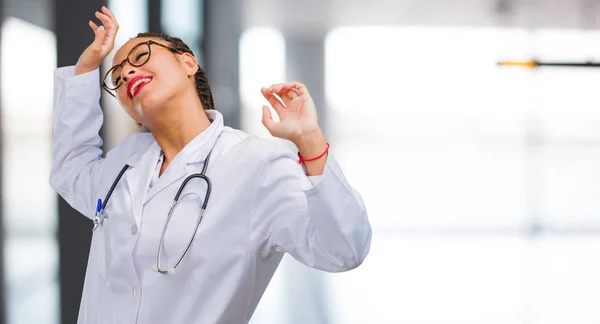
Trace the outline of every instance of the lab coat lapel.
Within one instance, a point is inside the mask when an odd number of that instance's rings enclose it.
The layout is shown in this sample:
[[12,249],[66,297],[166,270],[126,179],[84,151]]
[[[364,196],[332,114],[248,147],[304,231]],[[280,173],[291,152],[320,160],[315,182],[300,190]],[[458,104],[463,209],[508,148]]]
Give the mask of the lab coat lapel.
[[[202,138],[196,138],[184,151],[185,159],[187,164],[198,164],[204,162],[207,156],[213,149],[217,141],[224,129],[223,119],[221,114],[215,111],[209,111],[211,110],[205,112],[212,122],[212,123],[208,130],[206,136]],[[213,153],[211,160],[212,161],[216,160]]]
[[125,173],[126,184],[131,196],[132,201],[131,203],[135,220],[138,227],[140,226],[142,209],[142,203],[151,179],[152,173],[158,160],[160,152],[160,148],[155,141],[150,148],[144,155],[132,159],[131,163],[127,162],[135,169]]
[[[185,160],[184,162],[181,155],[177,155],[169,165],[162,176],[158,180],[151,189],[149,189],[147,193],[144,197],[142,206],[144,205],[152,198],[157,194],[183,177],[187,174]],[[148,172],[152,176],[154,172],[154,168]],[[149,180],[146,187],[147,189],[149,185]],[[157,166],[155,162],[154,167]]]

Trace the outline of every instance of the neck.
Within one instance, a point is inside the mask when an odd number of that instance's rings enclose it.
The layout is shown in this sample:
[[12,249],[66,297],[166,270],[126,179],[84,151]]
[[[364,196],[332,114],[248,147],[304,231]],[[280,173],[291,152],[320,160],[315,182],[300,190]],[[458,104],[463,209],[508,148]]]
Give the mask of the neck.
[[168,100],[168,104],[162,107],[159,111],[164,112],[155,118],[155,122],[148,126],[153,136],[164,153],[166,162],[170,161],[190,142],[198,135],[207,129],[212,124],[204,111],[196,92],[191,95],[182,96],[181,100],[174,99]]

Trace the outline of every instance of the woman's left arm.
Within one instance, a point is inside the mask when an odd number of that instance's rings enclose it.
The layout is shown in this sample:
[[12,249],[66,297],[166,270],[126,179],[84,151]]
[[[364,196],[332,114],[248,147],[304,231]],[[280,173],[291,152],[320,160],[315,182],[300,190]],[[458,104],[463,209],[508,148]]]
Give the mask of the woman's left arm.
[[[371,229],[361,197],[348,183],[341,169],[333,157],[325,150],[328,146],[318,125],[316,110],[312,98],[303,84],[293,83],[275,85],[267,89],[262,89],[262,93],[271,104],[279,116],[281,122],[274,122],[267,106],[263,107],[263,123],[273,136],[287,139],[295,143],[303,158],[321,157],[312,161],[305,161],[306,175],[296,162],[296,156],[280,151],[273,152],[263,163],[259,176],[261,185],[253,204],[254,209],[252,219],[255,237],[259,240],[261,256],[266,257],[273,251],[287,252],[306,265],[327,271],[334,272],[350,270],[361,264],[370,249]],[[282,100],[284,105],[272,95],[277,94]]]
[[288,252],[297,260],[308,266],[331,272],[338,272],[352,269],[361,264],[370,250],[371,230],[365,207],[359,194],[349,185],[335,159],[330,155],[327,159],[323,175],[316,177],[307,177],[295,161],[295,156],[290,152],[279,150],[274,152],[264,161],[260,171],[257,175],[260,184],[252,203],[251,225],[253,240],[261,259],[266,259],[274,252]]

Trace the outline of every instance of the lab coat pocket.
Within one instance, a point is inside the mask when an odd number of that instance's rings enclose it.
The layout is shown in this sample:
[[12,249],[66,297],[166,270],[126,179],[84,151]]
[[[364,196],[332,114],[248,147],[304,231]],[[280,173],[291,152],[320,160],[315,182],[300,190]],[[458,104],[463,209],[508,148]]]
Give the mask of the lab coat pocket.
[[114,318],[114,312],[109,284],[106,277],[106,248],[104,231],[98,229],[93,233],[85,285],[82,301],[80,316],[80,321],[87,323],[115,323]]
[[100,229],[93,232],[91,245],[89,262],[88,267],[88,273],[93,272],[104,281],[106,280],[106,241],[104,233],[105,232]]
[[115,324],[117,323],[115,314],[115,310],[113,306],[113,298],[110,298],[110,287],[107,282],[103,282],[103,287],[104,291],[100,294],[103,296],[107,296],[108,298],[102,300],[98,300],[95,306],[97,310],[97,324]]

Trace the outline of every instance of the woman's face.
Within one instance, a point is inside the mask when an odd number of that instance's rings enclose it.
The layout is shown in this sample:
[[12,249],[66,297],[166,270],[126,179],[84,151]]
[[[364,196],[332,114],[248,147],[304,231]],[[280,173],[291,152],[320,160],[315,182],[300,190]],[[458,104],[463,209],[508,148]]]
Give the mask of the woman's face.
[[[179,94],[189,90],[189,86],[193,88],[193,79],[197,66],[194,58],[188,54],[177,54],[162,46],[154,44],[150,44],[150,54],[147,46],[135,46],[150,40],[167,46],[171,45],[161,39],[143,38],[134,38],[125,43],[116,53],[113,60],[113,65],[118,65],[129,56],[130,60],[148,60],[143,66],[135,67],[128,63],[124,63],[119,71],[108,77],[113,79],[120,78],[121,85],[116,89],[116,96],[120,103],[129,115],[137,122],[148,125],[151,123],[152,118],[164,113],[160,111],[164,105]],[[130,51],[135,48],[134,52]]]

